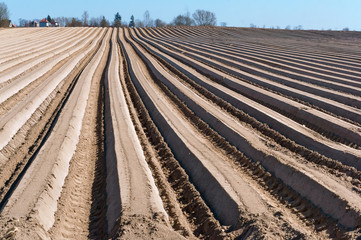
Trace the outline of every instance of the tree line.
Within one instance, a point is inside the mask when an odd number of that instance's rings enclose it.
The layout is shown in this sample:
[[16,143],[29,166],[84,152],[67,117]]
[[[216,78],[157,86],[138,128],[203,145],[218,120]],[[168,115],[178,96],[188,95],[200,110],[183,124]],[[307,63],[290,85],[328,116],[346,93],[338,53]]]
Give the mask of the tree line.
[[[124,26],[133,27],[153,27],[176,26],[216,26],[217,22],[215,13],[205,10],[197,9],[192,15],[188,12],[184,14],[181,14],[175,17],[172,21],[168,23],[158,18],[154,20],[152,19],[148,10],[144,14],[142,19],[135,19],[134,15],[131,16],[129,22],[123,21],[121,16],[118,11],[114,16],[113,21],[110,21],[103,16],[95,17],[90,17],[87,11],[84,11],[81,18],[73,17],[57,17],[53,18],[49,15],[45,18],[51,23],[57,22],[60,26],[65,27],[107,27],[111,26],[118,27]],[[0,27],[8,27],[10,22],[7,7],[4,3],[0,3]],[[19,27],[29,27],[34,20],[38,22],[42,19],[37,19],[29,20],[21,18],[19,20]],[[220,25],[225,26],[225,22]]]
[[[110,26],[119,27],[123,26],[134,27],[153,27],[176,26],[217,26],[216,17],[215,13],[209,11],[203,10],[197,10],[190,16],[189,12],[185,14],[181,14],[176,17],[169,23],[166,22],[158,18],[154,20],[152,19],[148,10],[144,12],[143,19],[135,19],[134,15],[131,16],[129,22],[123,21],[121,15],[117,12],[112,22],[108,21],[104,16],[97,18],[91,18],[88,23],[89,16],[85,10],[81,20],[75,19],[73,17],[71,22],[69,22],[69,19],[65,19],[65,21],[59,22],[64,26],[72,27],[77,26],[83,26],[106,27]],[[76,24],[73,23],[75,20]]]
[[[172,21],[168,23],[158,18],[154,20],[152,19],[148,10],[144,14],[142,19],[135,19],[134,15],[131,16],[129,22],[123,21],[119,12],[116,13],[112,22],[105,18],[105,16],[94,17],[90,17],[87,11],[84,11],[80,19],[75,17],[61,17],[51,18],[49,15],[45,18],[51,23],[57,22],[61,27],[107,27],[111,26],[116,27],[122,27],[126,26],[131,27],[153,27],[176,26],[216,26],[217,22],[215,13],[205,10],[197,9],[192,15],[188,12],[174,17]],[[9,18],[9,12],[6,3],[0,2],[0,27],[9,27],[11,22]],[[19,18],[19,27],[29,27],[33,21],[39,22],[41,19],[28,20]],[[303,28],[300,24],[292,29],[295,30],[302,30]],[[249,28],[258,28],[258,26],[254,24],[250,24]],[[228,24],[221,21],[220,26],[224,27]],[[349,31],[349,27],[345,27],[341,31]],[[287,25],[284,29],[291,30],[291,26]],[[267,27],[273,29],[281,29],[278,25],[277,27]],[[265,24],[262,28],[266,28]]]
[[[67,27],[107,27],[111,26],[118,27],[124,26],[133,27],[153,27],[176,26],[215,26],[217,22],[215,13],[209,11],[203,10],[196,10],[191,17],[189,11],[185,14],[181,14],[177,16],[169,23],[166,22],[158,18],[154,20],[152,19],[148,10],[144,14],[142,19],[135,19],[134,15],[132,15],[129,22],[123,21],[121,16],[118,11],[114,17],[113,21],[111,22],[103,16],[90,18],[88,12],[85,10],[80,19],[73,17],[61,17],[51,18],[49,15],[47,18],[49,22],[58,22],[60,26]],[[31,20],[19,19],[19,27],[25,27],[29,26]]]
[[198,9],[191,16],[189,12],[176,16],[169,24],[158,18],[154,20],[150,17],[149,10],[144,13],[143,21],[138,19],[134,21],[134,16],[131,17],[131,20],[128,26],[131,27],[153,27],[176,26],[216,26],[217,22],[215,13],[205,10]]

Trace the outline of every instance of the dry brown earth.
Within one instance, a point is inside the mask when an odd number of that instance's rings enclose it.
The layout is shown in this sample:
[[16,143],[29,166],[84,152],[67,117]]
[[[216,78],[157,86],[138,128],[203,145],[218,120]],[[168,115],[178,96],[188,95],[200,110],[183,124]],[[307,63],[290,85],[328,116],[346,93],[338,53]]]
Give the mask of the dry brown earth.
[[114,28],[4,29],[0,37],[0,239],[311,239],[361,239],[361,83],[360,32],[297,31],[209,27],[178,27],[174,28]]

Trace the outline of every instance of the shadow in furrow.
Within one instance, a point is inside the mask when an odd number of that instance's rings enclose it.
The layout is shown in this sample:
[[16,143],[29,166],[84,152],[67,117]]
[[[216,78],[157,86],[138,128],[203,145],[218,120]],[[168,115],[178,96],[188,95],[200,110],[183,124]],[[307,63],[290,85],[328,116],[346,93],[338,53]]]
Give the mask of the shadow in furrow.
[[104,94],[104,82],[106,70],[108,67],[110,58],[111,50],[108,56],[107,64],[102,74],[102,78],[100,82],[99,94],[97,108],[97,119],[96,132],[97,140],[96,142],[97,152],[94,179],[92,187],[92,200],[90,213],[89,220],[90,218],[89,229],[89,239],[105,239],[107,236],[106,204],[106,178],[107,174],[106,169],[106,164],[104,150]]

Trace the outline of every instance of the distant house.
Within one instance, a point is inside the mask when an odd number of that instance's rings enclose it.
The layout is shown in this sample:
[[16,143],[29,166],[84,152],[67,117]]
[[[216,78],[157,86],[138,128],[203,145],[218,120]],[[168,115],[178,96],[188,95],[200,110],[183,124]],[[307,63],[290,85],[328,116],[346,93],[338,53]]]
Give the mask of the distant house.
[[49,27],[51,25],[49,21],[45,18],[43,19],[38,23],[40,23],[40,27]]
[[32,21],[29,23],[29,27],[39,27],[39,22],[35,21]]

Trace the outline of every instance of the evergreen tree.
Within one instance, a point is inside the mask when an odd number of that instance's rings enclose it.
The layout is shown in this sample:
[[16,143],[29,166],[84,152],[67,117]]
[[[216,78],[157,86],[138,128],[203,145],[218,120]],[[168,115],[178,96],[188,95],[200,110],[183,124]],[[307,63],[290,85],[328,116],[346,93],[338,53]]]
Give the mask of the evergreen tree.
[[121,17],[118,11],[115,15],[113,26],[117,28],[120,27],[121,27]]
[[134,29],[135,26],[134,17],[132,14],[131,19],[131,20],[129,24],[129,27],[133,27]]
[[51,24],[52,20],[52,17],[51,19],[50,15],[47,16],[47,22],[48,20]]
[[109,27],[109,23],[103,15],[102,18],[100,22],[100,27]]

